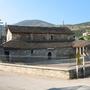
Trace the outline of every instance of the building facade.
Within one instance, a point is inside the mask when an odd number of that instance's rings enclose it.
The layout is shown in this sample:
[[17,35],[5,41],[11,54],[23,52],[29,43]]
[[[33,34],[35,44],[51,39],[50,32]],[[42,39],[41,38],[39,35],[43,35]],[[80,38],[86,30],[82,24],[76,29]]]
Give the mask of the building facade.
[[63,58],[70,58],[75,54],[75,50],[72,46],[72,43],[75,39],[74,33],[68,28],[66,27],[32,27],[20,26],[8,25],[6,31],[7,29],[6,41],[7,42],[3,44],[3,46],[5,50],[5,54],[7,58],[11,61],[23,61],[27,62],[39,60],[50,60],[54,59],[55,60]]

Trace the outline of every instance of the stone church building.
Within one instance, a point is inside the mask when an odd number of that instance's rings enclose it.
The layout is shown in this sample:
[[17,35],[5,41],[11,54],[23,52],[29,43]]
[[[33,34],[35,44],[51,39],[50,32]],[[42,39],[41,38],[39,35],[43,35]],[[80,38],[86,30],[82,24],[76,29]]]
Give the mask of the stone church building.
[[6,29],[7,34],[6,37],[6,41],[3,45],[5,51],[4,52],[6,56],[7,60],[14,61],[22,61],[29,62],[37,60],[50,60],[55,59],[55,60],[63,58],[70,58],[75,54],[75,50],[72,46],[72,43],[75,39],[74,33],[68,28],[66,27],[42,27],[22,26],[8,25]]

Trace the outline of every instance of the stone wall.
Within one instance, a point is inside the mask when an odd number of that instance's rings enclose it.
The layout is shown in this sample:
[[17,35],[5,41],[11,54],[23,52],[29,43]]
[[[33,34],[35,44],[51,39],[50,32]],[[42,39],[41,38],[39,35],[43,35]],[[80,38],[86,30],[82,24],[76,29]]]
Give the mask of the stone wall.
[[5,60],[4,54],[4,50],[1,46],[0,48],[0,60],[1,62],[4,58]]
[[1,46],[0,48],[0,54],[1,56],[4,52],[3,48]]
[[15,40],[20,40],[18,39],[22,40],[29,41],[35,40],[34,41],[36,40],[37,41],[50,41],[48,40],[55,41],[71,41],[75,39],[74,35],[60,34],[13,34],[12,39]]
[[10,30],[8,29],[6,37],[6,42],[10,41],[11,39],[12,41],[12,34]]
[[15,72],[16,73],[28,75],[32,76],[32,75],[36,76],[45,77],[53,78],[66,79],[70,79],[69,75],[69,71],[67,70],[63,70],[56,68],[51,68],[53,67],[49,68],[51,67],[45,67],[33,66],[23,65],[9,64],[4,63],[6,64],[2,63],[0,63],[0,70],[2,71],[11,72]]
[[[75,50],[72,48],[59,48],[57,49],[40,49],[26,50],[9,50],[9,58],[12,62],[12,60],[17,61],[15,60],[19,61],[17,60],[22,61],[30,62],[31,60],[31,62],[34,61],[38,60],[36,61],[41,60],[49,60],[50,57],[50,60],[55,59],[53,60],[58,60],[62,58],[72,58],[75,54]],[[48,55],[51,54],[51,56]]]
[[[34,76],[47,77],[53,78],[64,79],[71,79],[76,78],[76,72],[75,68],[70,68],[72,69],[67,68],[67,69],[62,68],[58,67],[60,68],[51,67],[37,66],[25,65],[11,64],[4,63],[0,63],[0,70],[3,71],[8,72],[12,72],[16,73],[23,74],[31,76],[34,75]],[[90,76],[90,66],[87,66],[86,64],[85,71],[85,77],[86,77]],[[81,66],[79,69],[79,78],[83,78],[83,74]]]

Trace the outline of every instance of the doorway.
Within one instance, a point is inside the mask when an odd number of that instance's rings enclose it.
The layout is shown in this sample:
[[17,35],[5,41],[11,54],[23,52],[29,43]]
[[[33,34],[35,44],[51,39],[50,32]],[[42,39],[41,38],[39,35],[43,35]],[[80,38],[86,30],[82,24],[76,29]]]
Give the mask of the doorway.
[[8,50],[4,50],[6,51],[4,52],[6,57],[6,59],[9,63],[9,51]]
[[51,59],[52,55],[52,53],[50,52],[48,52],[48,59]]

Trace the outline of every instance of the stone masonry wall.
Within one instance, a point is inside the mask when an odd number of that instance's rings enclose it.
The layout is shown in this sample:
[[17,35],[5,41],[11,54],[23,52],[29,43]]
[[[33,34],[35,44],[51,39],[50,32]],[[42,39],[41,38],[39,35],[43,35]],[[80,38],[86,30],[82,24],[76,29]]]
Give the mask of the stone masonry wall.
[[60,48],[58,49],[40,49],[26,50],[10,50],[9,53],[9,59],[11,60],[15,60],[19,61],[17,60],[25,61],[30,62],[28,61],[41,60],[47,60],[49,56],[48,55],[50,52],[51,54],[51,59],[55,59],[66,58],[70,58],[70,57],[75,55],[75,50],[72,48]]
[[70,41],[74,40],[74,35],[60,34],[13,34],[12,37],[13,40],[20,40],[18,39],[28,41],[34,40],[39,41],[43,41],[46,40],[44,41],[48,40],[46,41],[51,40],[53,41],[53,40],[57,41],[55,40],[60,41],[66,41],[70,40],[68,41],[72,40]]
[[44,67],[34,66],[20,65],[12,64],[8,64],[4,63],[6,64],[2,63],[4,64],[0,63],[0,70],[2,71],[9,72],[13,72],[21,74],[29,75],[30,76],[34,75],[35,76],[47,77],[52,78],[66,79],[70,79],[69,76],[69,71],[67,70],[63,70],[52,68]]

